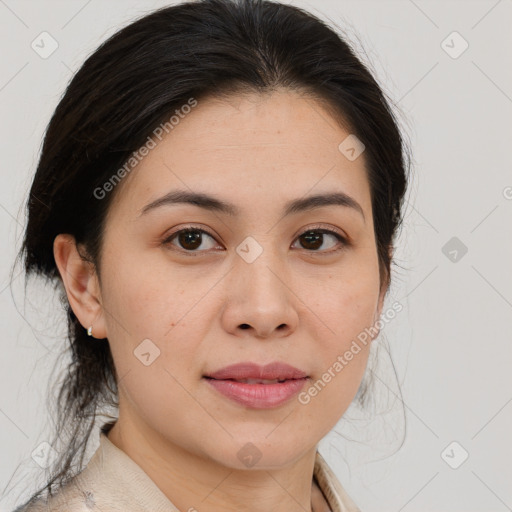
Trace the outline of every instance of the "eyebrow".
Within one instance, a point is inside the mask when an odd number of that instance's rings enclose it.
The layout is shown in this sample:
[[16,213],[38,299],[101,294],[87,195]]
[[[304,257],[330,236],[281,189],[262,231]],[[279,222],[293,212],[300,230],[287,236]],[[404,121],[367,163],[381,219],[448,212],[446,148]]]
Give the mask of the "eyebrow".
[[[174,190],[153,201],[142,208],[139,217],[155,209],[165,205],[184,204],[191,204],[207,210],[222,213],[233,216],[237,216],[241,213],[240,209],[232,203],[228,203],[208,194],[183,190]],[[312,210],[318,208],[334,205],[341,206],[353,209],[359,212],[365,221],[364,211],[358,202],[350,196],[343,192],[334,192],[330,193],[318,194],[289,201],[285,204],[283,216],[285,217],[289,215]]]

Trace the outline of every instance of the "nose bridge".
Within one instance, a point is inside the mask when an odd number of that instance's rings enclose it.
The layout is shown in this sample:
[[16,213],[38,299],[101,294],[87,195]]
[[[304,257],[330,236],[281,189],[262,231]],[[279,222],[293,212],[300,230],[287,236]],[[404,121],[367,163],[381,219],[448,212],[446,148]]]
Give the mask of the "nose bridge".
[[234,333],[239,329],[253,328],[258,337],[267,337],[275,331],[282,333],[294,330],[297,322],[297,313],[293,305],[293,294],[285,284],[287,274],[285,261],[277,248],[273,246],[272,236],[262,237],[258,240],[254,237],[247,237],[237,247],[226,295],[226,308],[224,312],[224,319],[227,329]]
[[267,236],[259,236],[257,241],[254,236],[248,236],[237,246],[236,251],[238,259],[235,259],[235,267],[234,271],[236,280],[240,279],[241,285],[246,284],[249,291],[257,295],[260,292],[266,294],[271,291],[274,296],[276,291],[280,294],[282,285],[276,275],[284,275],[285,271],[284,264],[278,250],[273,246],[272,235]]

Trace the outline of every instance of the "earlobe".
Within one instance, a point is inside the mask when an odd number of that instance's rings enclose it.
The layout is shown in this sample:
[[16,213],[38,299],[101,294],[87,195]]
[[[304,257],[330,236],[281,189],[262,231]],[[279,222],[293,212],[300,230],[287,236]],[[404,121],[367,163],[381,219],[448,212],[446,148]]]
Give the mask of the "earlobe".
[[106,338],[107,336],[104,320],[104,316],[98,279],[94,267],[91,262],[85,260],[78,251],[74,237],[69,234],[60,234],[55,237],[53,247],[54,256],[71,308],[82,325],[86,329],[93,325],[93,337],[98,338]]

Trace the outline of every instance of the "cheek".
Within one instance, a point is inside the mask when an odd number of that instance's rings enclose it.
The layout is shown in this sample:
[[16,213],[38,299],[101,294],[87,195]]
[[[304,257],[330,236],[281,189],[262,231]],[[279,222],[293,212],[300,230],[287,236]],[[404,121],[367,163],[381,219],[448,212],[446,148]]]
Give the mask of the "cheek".
[[129,338],[133,340],[148,338],[158,340],[162,339],[164,334],[186,313],[187,301],[184,295],[185,289],[181,287],[182,281],[178,271],[169,272],[161,265],[146,261],[144,253],[126,250],[120,252],[122,256],[116,257],[112,254],[108,254],[105,258],[105,268],[106,280],[104,288],[108,294],[104,296],[105,302],[105,308],[108,312],[107,319],[111,329],[122,338]]
[[130,393],[144,400],[150,396],[149,404],[162,398],[159,389],[172,389],[180,387],[172,377],[174,374],[182,383],[184,370],[194,368],[193,362],[197,355],[198,345],[202,336],[200,314],[202,309],[196,306],[201,296],[207,293],[207,285],[203,283],[194,284],[176,268],[169,272],[167,267],[155,264],[147,265],[141,260],[142,256],[126,251],[122,257],[116,259],[110,258],[105,266],[106,271],[104,303],[109,339],[113,356],[120,377],[130,374],[130,381],[135,380],[140,387],[130,389]]
[[336,350],[344,350],[347,345],[361,333],[373,325],[377,310],[379,294],[379,280],[378,269],[369,264],[361,267],[348,267],[337,275],[329,275],[328,279],[320,287],[316,287],[316,291],[312,289],[308,290],[308,303],[318,315],[320,322],[325,327],[324,334],[319,341],[326,340],[329,351]]
[[317,338],[315,356],[318,362],[315,366],[316,371],[310,383],[297,398],[309,413],[305,417],[309,418],[311,423],[308,428],[317,429],[322,426],[321,436],[326,435],[336,424],[346,411],[354,399],[365,372],[371,345],[371,338],[367,330],[371,326],[375,308],[375,298],[373,294],[359,294],[339,292],[337,301],[333,301],[321,311],[325,314],[322,318],[331,329],[323,329],[324,335]]
[[[147,268],[125,257],[117,260],[115,269],[105,283],[108,294],[104,297],[109,333],[109,341],[119,380],[120,395],[139,416],[146,419],[157,431],[166,432],[175,419],[176,411],[193,411],[194,404],[186,390],[190,386],[183,374],[184,369],[193,369],[193,359],[197,357],[195,340],[186,334],[190,327],[190,307],[185,290],[179,287],[180,280],[175,276],[163,275],[157,267]],[[133,268],[141,269],[133,272]]]
[[311,408],[312,416],[323,417],[327,425],[333,425],[344,413],[352,401],[359,387],[366,368],[371,344],[370,330],[374,323],[378,298],[379,286],[378,272],[372,271],[372,267],[366,267],[366,272],[353,272],[344,276],[333,276],[325,287],[314,296],[309,295],[309,303],[315,305],[310,308],[318,312],[320,329],[315,335],[317,350],[316,355],[318,362],[315,378],[309,387],[304,389],[301,402]]

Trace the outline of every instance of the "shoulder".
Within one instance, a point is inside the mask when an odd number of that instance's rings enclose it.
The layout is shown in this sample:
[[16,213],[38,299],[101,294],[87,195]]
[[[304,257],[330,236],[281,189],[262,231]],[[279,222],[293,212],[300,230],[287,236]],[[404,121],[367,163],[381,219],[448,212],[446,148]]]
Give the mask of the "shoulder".
[[[101,469],[97,467],[97,461],[100,456],[97,449],[93,456],[87,465],[80,472],[76,474],[49,495],[38,494],[14,510],[13,512],[91,512],[91,510],[98,510],[94,491],[100,488],[104,491],[106,486],[113,483],[103,477]],[[118,511],[117,507],[113,507],[112,512]]]
[[[142,506],[153,496],[151,488],[153,484],[141,469],[132,469],[137,466],[129,457],[113,445],[105,435],[100,435],[99,445],[88,463],[82,470],[53,492],[51,496],[37,496],[12,512],[89,512],[93,511],[114,512],[141,511],[152,509]],[[154,510],[170,510],[157,501]],[[149,508],[154,505],[155,501],[148,501]],[[130,462],[133,466],[130,472]]]
[[12,512],[90,512],[94,507],[94,502],[90,500],[89,495],[77,493],[72,494],[66,490],[65,492],[61,492],[49,498],[43,498],[41,497],[33,499],[17,508]]
[[101,471],[93,471],[96,465],[92,464],[84,469],[80,474],[76,475],[51,496],[35,497],[12,512],[89,512],[93,511],[126,512],[133,509],[123,496],[116,492],[116,481],[108,478],[102,478]]

